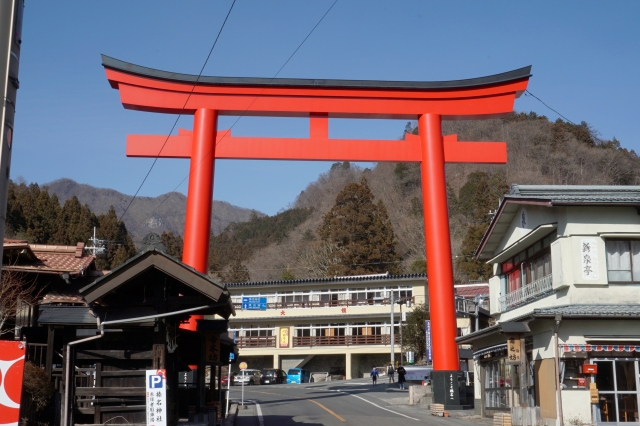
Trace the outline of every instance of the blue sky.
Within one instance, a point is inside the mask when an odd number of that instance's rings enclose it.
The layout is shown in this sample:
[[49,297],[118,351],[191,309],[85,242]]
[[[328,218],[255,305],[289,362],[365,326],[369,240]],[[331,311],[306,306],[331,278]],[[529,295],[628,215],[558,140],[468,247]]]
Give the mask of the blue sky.
[[[533,65],[529,90],[574,122],[586,121],[600,131],[603,138],[617,137],[624,147],[640,152],[638,111],[640,55],[640,1],[595,2],[573,1],[520,2],[339,0],[336,5],[277,77],[436,81],[478,77]],[[109,187],[130,195],[135,193],[154,160],[125,157],[126,134],[168,134],[176,116],[124,110],[117,92],[109,87],[100,61],[100,53],[148,67],[197,75],[231,5],[231,0],[162,1],[158,0],[111,0],[107,2],[28,0],[25,10],[11,177],[41,184],[64,177],[99,187]],[[203,75],[273,77],[330,6],[334,0],[237,0]],[[228,161],[216,162],[214,198],[258,210],[271,215],[288,206],[303,189],[331,166],[324,162]],[[401,135],[406,122],[387,120],[330,120],[330,137],[395,139]],[[153,197],[176,189],[185,194],[189,160],[160,159],[139,194]],[[303,119],[242,118],[234,128],[234,135],[307,136],[309,124]],[[558,116],[534,99],[524,96],[516,100],[516,111],[535,111],[555,120]],[[191,129],[193,118],[181,117],[178,127]],[[228,128],[236,118],[221,117],[219,129]]]

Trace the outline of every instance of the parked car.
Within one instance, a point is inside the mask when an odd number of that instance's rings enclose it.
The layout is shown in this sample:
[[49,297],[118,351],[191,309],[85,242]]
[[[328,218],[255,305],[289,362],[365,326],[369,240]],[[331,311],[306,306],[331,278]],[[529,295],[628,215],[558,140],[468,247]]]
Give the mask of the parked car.
[[310,372],[307,370],[299,368],[292,368],[288,370],[287,375],[286,384],[293,384],[310,383]]
[[277,369],[264,369],[261,371],[260,382],[262,384],[282,384],[286,383],[287,378],[287,374],[283,370]]
[[248,369],[243,371],[239,371],[234,378],[234,385],[242,385],[244,382],[244,385],[256,385],[260,384],[260,370],[254,370]]
[[234,377],[233,375],[229,376],[227,375],[223,375],[221,378],[221,382],[224,387],[228,386],[228,382],[230,378],[231,385],[234,385]]

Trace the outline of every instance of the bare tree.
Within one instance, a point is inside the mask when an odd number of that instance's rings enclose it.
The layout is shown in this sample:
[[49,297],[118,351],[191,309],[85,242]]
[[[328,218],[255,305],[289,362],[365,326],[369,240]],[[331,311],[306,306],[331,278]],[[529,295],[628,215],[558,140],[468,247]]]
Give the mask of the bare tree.
[[299,259],[301,265],[308,271],[310,276],[316,278],[323,277],[327,277],[330,267],[341,263],[340,249],[335,244],[328,242],[318,241],[311,244],[300,254]]
[[1,275],[0,284],[0,336],[12,332],[16,315],[20,310],[23,303],[34,305],[39,295],[35,281],[30,282],[25,279],[23,275],[17,272],[3,270]]

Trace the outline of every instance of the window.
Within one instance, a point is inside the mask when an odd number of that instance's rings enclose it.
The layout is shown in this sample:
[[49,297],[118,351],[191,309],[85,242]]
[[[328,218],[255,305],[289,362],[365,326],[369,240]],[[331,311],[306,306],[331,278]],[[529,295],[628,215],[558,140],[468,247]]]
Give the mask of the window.
[[551,260],[550,245],[556,238],[556,234],[552,234],[536,242],[531,246],[507,260],[501,264],[501,269],[506,279],[506,287],[507,293],[515,292],[521,288],[551,274]]
[[607,273],[609,282],[640,282],[640,240],[609,240],[605,241],[607,260]]

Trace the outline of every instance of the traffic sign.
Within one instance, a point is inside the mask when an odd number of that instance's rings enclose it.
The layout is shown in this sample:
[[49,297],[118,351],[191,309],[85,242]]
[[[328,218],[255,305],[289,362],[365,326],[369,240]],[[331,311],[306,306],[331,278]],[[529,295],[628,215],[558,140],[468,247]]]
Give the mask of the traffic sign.
[[246,370],[248,367],[247,363],[245,362],[241,362],[239,365],[240,370]]
[[242,310],[267,310],[267,297],[242,297]]

